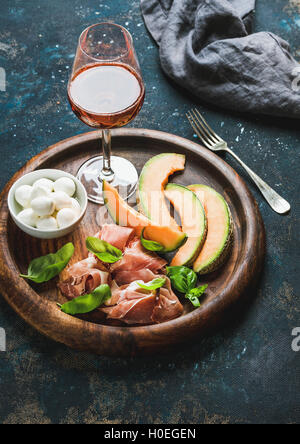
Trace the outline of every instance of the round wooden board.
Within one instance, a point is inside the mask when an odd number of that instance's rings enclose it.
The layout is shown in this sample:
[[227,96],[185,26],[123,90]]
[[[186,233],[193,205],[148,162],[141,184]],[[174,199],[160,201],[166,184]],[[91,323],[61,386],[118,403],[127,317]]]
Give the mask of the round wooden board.
[[265,251],[265,237],[264,226],[256,203],[243,181],[232,168],[217,156],[193,142],[173,135],[151,130],[135,129],[120,129],[113,132],[113,153],[132,160],[140,172],[146,161],[154,155],[164,152],[178,152],[187,156],[185,173],[176,175],[172,180],[182,184],[203,183],[211,186],[223,194],[230,206],[234,222],[234,243],[231,256],[226,265],[218,272],[201,280],[209,283],[209,290],[201,308],[190,312],[190,305],[185,305],[185,314],[177,319],[160,325],[133,327],[118,327],[90,322],[63,314],[57,307],[56,302],[64,301],[57,288],[55,279],[46,284],[32,285],[19,277],[20,272],[24,273],[33,258],[55,251],[68,241],[72,241],[77,249],[71,263],[86,257],[85,238],[96,233],[104,217],[104,208],[89,202],[87,213],[79,228],[68,237],[52,241],[43,241],[29,237],[17,228],[8,214],[7,200],[8,192],[13,183],[23,175],[36,169],[51,168],[62,169],[75,175],[80,165],[89,158],[98,154],[100,147],[99,140],[101,133],[97,131],[77,136],[50,147],[28,162],[10,181],[1,194],[0,209],[0,290],[8,302],[23,319],[45,335],[72,348],[109,356],[131,356],[162,352],[209,330],[224,318],[233,305],[242,298],[250,284],[257,279],[263,266]]

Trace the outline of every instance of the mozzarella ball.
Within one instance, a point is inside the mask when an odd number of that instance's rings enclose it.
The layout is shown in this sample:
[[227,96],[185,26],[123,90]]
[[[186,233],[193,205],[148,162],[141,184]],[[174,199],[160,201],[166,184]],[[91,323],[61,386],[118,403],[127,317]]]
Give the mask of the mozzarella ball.
[[32,209],[31,207],[20,212],[17,217],[23,223],[27,225],[35,228],[38,220],[38,216]]
[[39,197],[32,200],[31,205],[31,206],[33,210],[38,216],[42,217],[51,215],[54,212],[55,208],[54,200],[52,198],[48,197]]
[[47,189],[48,189],[49,192],[52,192],[54,189],[54,182],[52,180],[44,178],[37,180],[33,185],[34,187],[41,186]]
[[18,188],[17,189],[15,193],[15,198],[16,200],[22,207],[27,208],[30,206],[32,192],[34,188],[28,185],[23,185]]
[[57,221],[59,228],[64,228],[74,223],[78,218],[75,212],[75,211],[70,208],[65,208],[61,210],[60,210],[57,215]]
[[75,194],[76,188],[74,181],[72,179],[65,177],[63,177],[55,181],[54,186],[54,191],[57,192],[65,192],[68,196],[72,197]]
[[45,197],[49,197],[50,193],[51,194],[49,190],[45,187],[40,185],[36,185],[35,187],[34,185],[31,195],[31,202],[37,198]]
[[46,216],[48,217],[39,218],[36,224],[36,226],[39,230],[46,231],[56,230],[58,227],[57,222],[55,218],[50,216]]
[[60,191],[52,194],[52,196],[51,196],[54,201],[55,205],[55,209],[58,211],[62,210],[64,208],[72,208],[72,202],[71,197],[64,192]]
[[78,218],[81,212],[81,207],[79,203],[76,199],[72,198],[71,199],[72,203],[72,207],[71,207],[76,214]]

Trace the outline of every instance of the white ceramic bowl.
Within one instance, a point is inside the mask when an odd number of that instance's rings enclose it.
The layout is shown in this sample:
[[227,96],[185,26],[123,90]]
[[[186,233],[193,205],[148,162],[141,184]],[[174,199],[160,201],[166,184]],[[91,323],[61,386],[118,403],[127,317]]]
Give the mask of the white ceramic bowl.
[[[9,192],[8,199],[8,206],[11,216],[18,227],[24,232],[36,238],[43,239],[53,239],[65,236],[73,231],[79,225],[85,214],[87,207],[88,200],[86,191],[83,185],[72,175],[61,170],[51,169],[45,169],[43,170],[37,170],[27,174],[22,177],[14,183]],[[17,217],[22,208],[15,199],[15,190],[22,185],[33,185],[34,182],[42,178],[47,178],[54,181],[62,177],[68,177],[74,181],[76,186],[76,191],[74,196],[78,201],[81,208],[81,212],[77,220],[71,225],[67,227],[59,229],[46,231],[41,230],[29,226],[20,221]]]

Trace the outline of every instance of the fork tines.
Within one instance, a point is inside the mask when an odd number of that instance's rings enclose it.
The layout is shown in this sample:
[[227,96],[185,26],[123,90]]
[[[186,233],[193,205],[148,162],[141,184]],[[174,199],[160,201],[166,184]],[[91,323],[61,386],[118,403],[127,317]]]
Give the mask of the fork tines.
[[193,109],[186,114],[186,115],[192,127],[200,139],[204,144],[206,146],[211,149],[217,144],[224,142],[212,129],[209,125],[205,119],[197,109]]

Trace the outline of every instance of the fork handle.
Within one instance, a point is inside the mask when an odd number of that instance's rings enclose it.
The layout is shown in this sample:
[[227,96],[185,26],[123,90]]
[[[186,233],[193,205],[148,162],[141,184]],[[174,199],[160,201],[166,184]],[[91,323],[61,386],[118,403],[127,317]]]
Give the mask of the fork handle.
[[259,189],[265,198],[268,203],[274,211],[280,214],[284,214],[290,211],[291,208],[289,203],[284,199],[274,190],[255,173],[251,169],[231,150],[228,148],[225,150],[232,155],[243,167],[248,173]]

